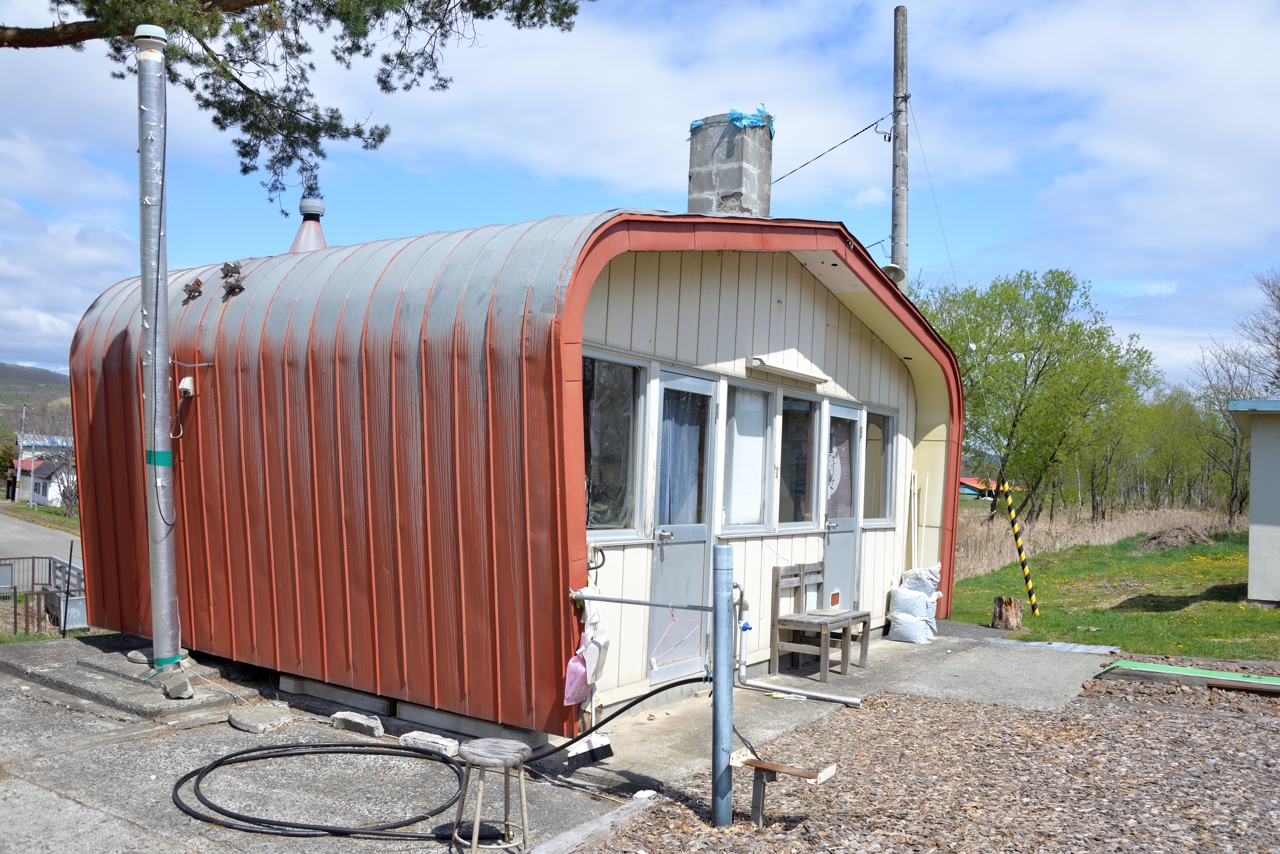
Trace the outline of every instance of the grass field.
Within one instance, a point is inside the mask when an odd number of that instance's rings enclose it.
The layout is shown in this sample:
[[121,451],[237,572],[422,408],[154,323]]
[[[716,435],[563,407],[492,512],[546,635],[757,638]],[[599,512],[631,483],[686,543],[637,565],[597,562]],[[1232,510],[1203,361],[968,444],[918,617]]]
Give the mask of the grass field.
[[61,508],[36,506],[29,508],[25,504],[12,502],[3,502],[0,506],[0,511],[8,515],[80,536],[80,517],[67,517]]
[[1141,537],[1130,537],[1108,546],[1079,546],[1035,557],[1029,564],[1042,616],[1031,615],[1019,566],[1014,562],[992,573],[956,582],[952,619],[989,625],[995,595],[1020,597],[1024,603],[1023,629],[1009,636],[1024,640],[1055,640],[1118,646],[1126,652],[1246,660],[1280,660],[1280,610],[1245,603],[1248,565],[1248,535],[1241,533],[1216,535],[1214,544],[1147,553],[1138,548]]

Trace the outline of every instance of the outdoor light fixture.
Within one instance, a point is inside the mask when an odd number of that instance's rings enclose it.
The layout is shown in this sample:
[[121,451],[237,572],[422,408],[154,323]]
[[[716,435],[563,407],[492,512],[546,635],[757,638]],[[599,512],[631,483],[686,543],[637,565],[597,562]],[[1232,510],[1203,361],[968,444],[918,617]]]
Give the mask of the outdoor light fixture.
[[900,267],[891,263],[882,266],[880,269],[887,277],[897,285],[901,285],[906,279],[906,272]]

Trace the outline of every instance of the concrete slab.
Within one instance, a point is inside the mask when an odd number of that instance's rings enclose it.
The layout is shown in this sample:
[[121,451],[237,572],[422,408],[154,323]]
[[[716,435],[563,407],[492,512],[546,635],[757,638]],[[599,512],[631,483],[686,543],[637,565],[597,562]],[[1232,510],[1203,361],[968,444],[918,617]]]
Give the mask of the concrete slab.
[[1093,677],[1099,667],[1099,659],[1093,655],[1057,651],[1026,646],[982,645],[924,672],[911,675],[889,687],[889,691],[902,694],[962,700],[1031,709],[1061,709],[1081,692],[1082,682]]
[[82,563],[82,551],[79,537],[0,513],[0,557],[56,556],[65,559],[69,553],[71,542],[75,542],[76,563]]
[[[14,828],[19,829],[23,851],[95,852],[138,851],[262,852],[445,851],[446,845],[332,838],[290,839],[227,830],[191,819],[173,807],[169,793],[177,777],[223,754],[266,744],[375,741],[316,722],[296,723],[274,734],[250,735],[224,725],[225,715],[191,714],[168,719],[172,725],[149,721],[127,722],[98,717],[46,701],[59,695],[49,688],[7,675],[0,680],[0,817],[8,843],[15,844]],[[309,757],[258,763],[221,770],[209,779],[208,791],[229,808],[301,821],[364,823],[412,815],[447,798],[457,783],[449,769],[428,761],[394,757]],[[533,843],[542,842],[613,809],[618,801],[591,797],[581,792],[529,780],[528,789]],[[484,822],[491,823],[501,812],[500,786],[490,774],[485,794]],[[418,828],[430,831],[451,827],[452,809]]]

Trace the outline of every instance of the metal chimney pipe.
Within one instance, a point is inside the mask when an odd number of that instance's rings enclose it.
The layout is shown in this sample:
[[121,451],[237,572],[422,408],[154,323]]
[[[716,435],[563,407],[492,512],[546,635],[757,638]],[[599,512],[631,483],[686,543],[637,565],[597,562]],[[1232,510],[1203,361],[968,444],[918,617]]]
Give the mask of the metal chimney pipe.
[[314,251],[326,248],[326,243],[320,223],[320,218],[325,214],[325,205],[323,200],[318,198],[305,197],[300,200],[299,211],[303,218],[289,251],[289,254]]
[[165,48],[168,40],[164,29],[151,25],[140,25],[135,32],[139,103],[140,240],[142,357],[145,430],[145,470],[148,510],[149,559],[154,665],[161,670],[175,669],[181,661],[174,544],[173,460],[170,435],[171,404],[165,198],[166,108]]
[[908,271],[908,107],[909,97],[907,67],[907,7],[899,6],[894,9],[894,40],[893,143],[891,233],[891,263],[902,271],[902,281],[897,282],[900,288],[904,288]]

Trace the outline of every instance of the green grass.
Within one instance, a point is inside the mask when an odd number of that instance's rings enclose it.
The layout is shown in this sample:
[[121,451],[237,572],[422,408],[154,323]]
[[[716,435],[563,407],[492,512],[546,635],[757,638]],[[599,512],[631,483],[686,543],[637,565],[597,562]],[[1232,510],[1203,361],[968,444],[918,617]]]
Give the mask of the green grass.
[[80,536],[80,517],[69,517],[65,515],[65,511],[61,508],[38,506],[28,508],[25,503],[11,502],[3,502],[0,507],[5,514],[50,527],[56,528]]
[[1020,597],[1024,603],[1023,629],[1009,636],[1028,641],[1051,640],[1117,646],[1130,653],[1250,660],[1280,660],[1280,610],[1247,604],[1248,534],[1228,534],[1215,537],[1214,544],[1149,553],[1138,550],[1141,535],[1106,546],[1081,546],[1032,558],[1030,567],[1041,615],[1032,616],[1018,563],[1012,563],[997,571],[956,583],[952,619],[989,626],[995,595]]

